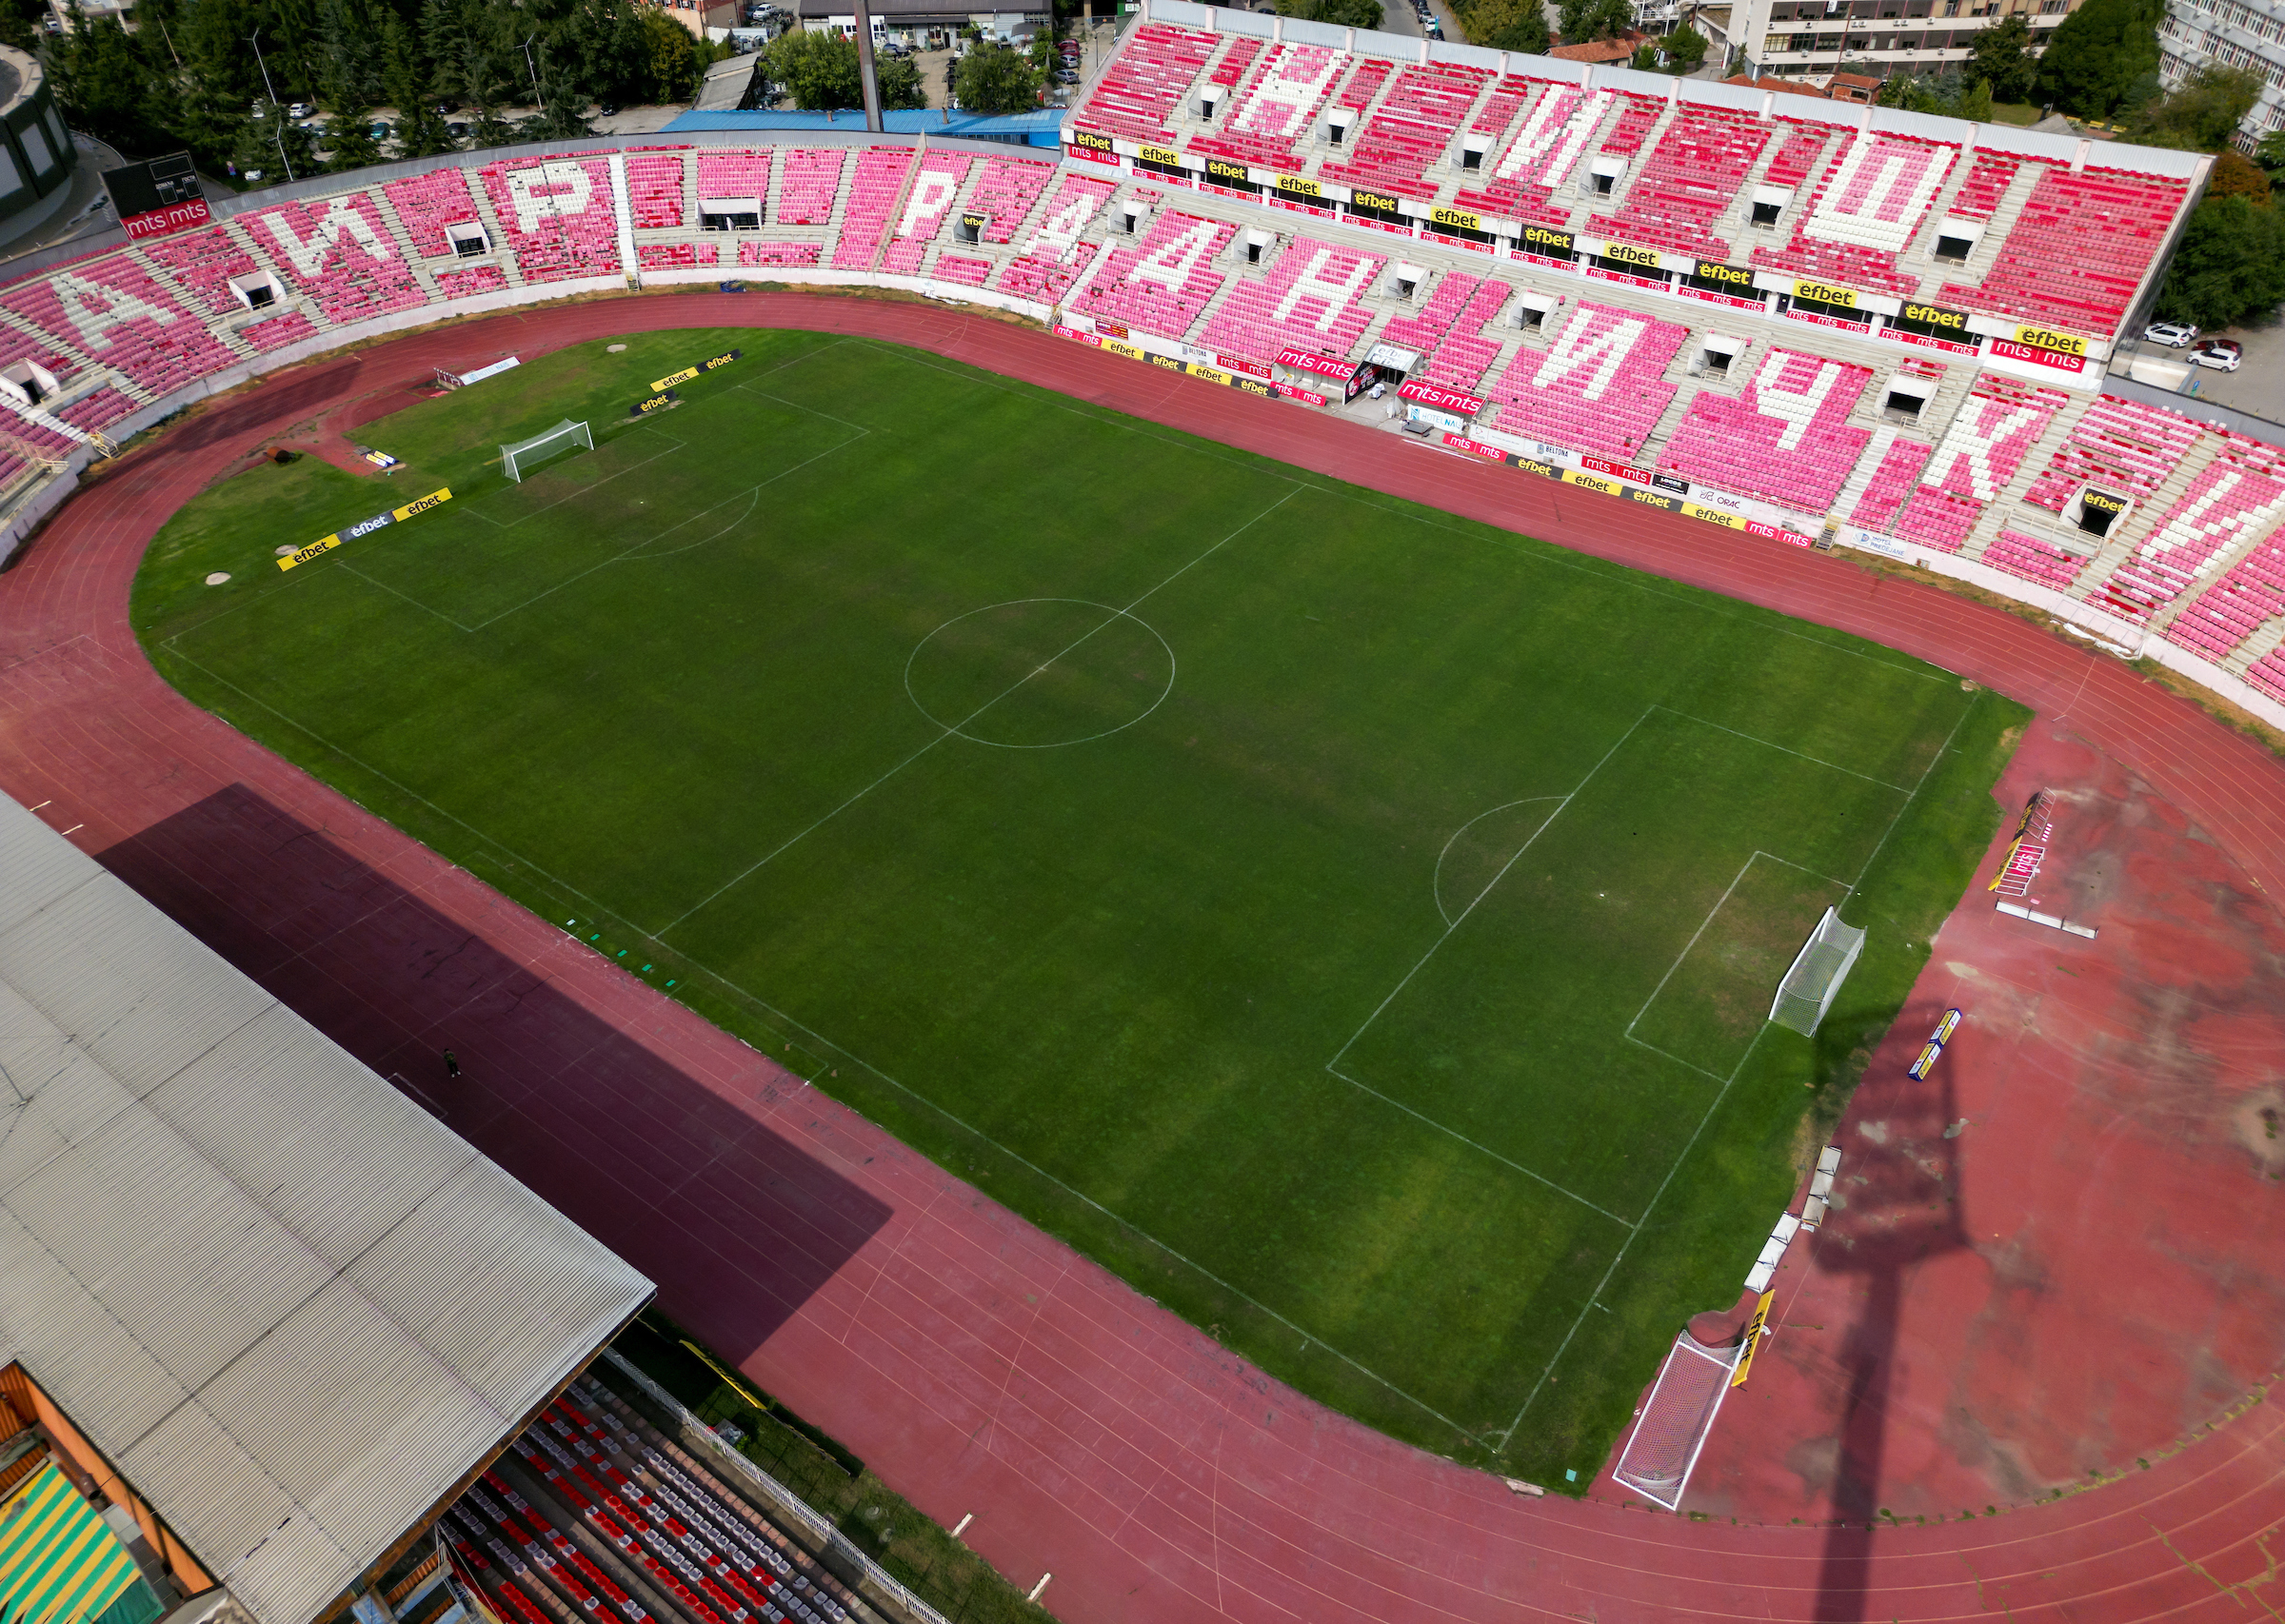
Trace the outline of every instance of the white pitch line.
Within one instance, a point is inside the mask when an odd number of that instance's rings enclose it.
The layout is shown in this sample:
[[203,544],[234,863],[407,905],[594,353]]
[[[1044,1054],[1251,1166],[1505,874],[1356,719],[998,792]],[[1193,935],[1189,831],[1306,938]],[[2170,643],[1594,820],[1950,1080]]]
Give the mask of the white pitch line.
[[1474,899],[1420,957],[1404,976],[1328,1061],[1325,1068],[1332,1072],[1354,1045],[1464,921],[1505,875],[1557,820],[1569,803],[1601,769],[1649,716],[1652,711],[1662,707],[1650,705],[1568,793],[1560,798],[1560,803]]
[[1909,796],[1913,792],[1905,786],[1889,782],[1757,736],[1666,706],[1659,706],[1682,720],[1709,727],[1822,766]]
[[950,727],[937,723],[940,732],[870,782],[782,842],[690,907],[651,937],[658,941],[748,878],[949,739],[959,736],[981,716],[1117,620],[1130,617],[1133,609],[1267,517],[1305,487],[1296,482],[1282,497],[1078,638]]

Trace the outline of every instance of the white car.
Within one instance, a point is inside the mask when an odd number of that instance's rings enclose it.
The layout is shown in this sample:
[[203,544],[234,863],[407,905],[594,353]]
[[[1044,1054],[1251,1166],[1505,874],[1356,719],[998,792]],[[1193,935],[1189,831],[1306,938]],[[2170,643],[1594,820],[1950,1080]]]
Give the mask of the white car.
[[2234,372],[2238,369],[2242,361],[2242,347],[2235,341],[2221,340],[2207,340],[2196,345],[2192,352],[2194,361],[2196,366]]
[[2162,323],[2147,327],[2143,336],[2146,341],[2176,348],[2186,347],[2198,337],[2198,328],[2193,325]]

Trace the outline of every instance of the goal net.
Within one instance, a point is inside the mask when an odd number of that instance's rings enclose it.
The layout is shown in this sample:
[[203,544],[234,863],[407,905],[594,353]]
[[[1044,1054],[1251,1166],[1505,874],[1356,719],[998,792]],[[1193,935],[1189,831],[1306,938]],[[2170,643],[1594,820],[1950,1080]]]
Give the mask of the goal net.
[[502,461],[508,479],[519,483],[529,468],[557,452],[572,448],[594,449],[588,423],[564,420],[550,429],[524,441],[501,446]]
[[1613,1475],[1615,1480],[1671,1511],[1678,1510],[1688,1479],[1729,1386],[1740,1349],[1709,1349],[1700,1345],[1685,1331],[1678,1336]]
[[1842,923],[1836,909],[1828,908],[1789,969],[1774,1000],[1768,1020],[1804,1035],[1814,1035],[1860,953],[1866,931]]

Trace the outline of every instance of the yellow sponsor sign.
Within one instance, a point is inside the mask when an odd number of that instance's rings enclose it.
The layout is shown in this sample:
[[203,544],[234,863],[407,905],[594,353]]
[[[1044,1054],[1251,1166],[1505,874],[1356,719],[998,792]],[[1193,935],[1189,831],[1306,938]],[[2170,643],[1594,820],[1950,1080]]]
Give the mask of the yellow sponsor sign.
[[2076,335],[2032,326],[2022,326],[2016,328],[2015,339],[2019,344],[2058,353],[2083,357],[2087,354],[2087,341]]
[[1431,219],[1434,224],[1472,231],[1480,231],[1482,227],[1480,214],[1441,207],[1432,209]]
[[1101,347],[1105,350],[1130,359],[1146,360],[1146,352],[1135,346],[1115,340],[1105,339]]
[[1173,149],[1155,145],[1144,145],[1138,148],[1138,156],[1143,161],[1175,167],[1181,167],[1182,159],[1180,152]]
[[688,366],[663,379],[652,382],[653,394],[661,393],[675,386],[697,378],[700,374],[700,368],[696,366]]
[[325,553],[348,541],[426,511],[452,499],[448,487],[432,493],[327,536],[277,560],[281,571],[289,570]]
[[1740,516],[1719,508],[1712,507],[1694,503],[1684,502],[1680,509],[1689,517],[1720,525],[1732,528],[1744,528],[1745,522]]
[[1563,483],[1607,494],[1621,494],[1629,488],[1622,483],[1575,469],[1565,469],[1561,476]]
[[1276,189],[1289,194],[1318,198],[1323,195],[1321,187],[1314,180],[1305,177],[1293,175],[1279,175],[1275,181]]
[[1763,1293],[1759,1298],[1756,1311],[1746,1329],[1742,1351],[1735,1367],[1729,1385],[1735,1387],[1745,1384],[1758,1345],[1768,1334],[1767,1321],[1773,1308],[1776,1292],[1772,1290]]
[[1808,280],[1797,280],[1794,285],[1793,297],[1820,303],[1837,307],[1853,309],[1858,307],[1858,294],[1852,288]]
[[1232,375],[1199,364],[1191,364],[1187,368],[1191,376],[1227,386],[1234,382]]
[[1695,265],[1693,274],[1697,279],[1750,291],[1752,287],[1752,273],[1749,269],[1719,261],[1699,260]]
[[1617,242],[1606,242],[1601,256],[1616,262],[1656,267],[1659,265],[1659,257],[1657,251]]

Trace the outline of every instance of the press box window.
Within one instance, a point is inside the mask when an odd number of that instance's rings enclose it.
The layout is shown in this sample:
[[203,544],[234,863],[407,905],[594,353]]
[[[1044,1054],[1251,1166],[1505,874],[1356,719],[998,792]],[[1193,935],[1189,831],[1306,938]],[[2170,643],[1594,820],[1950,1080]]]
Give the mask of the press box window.
[[2129,505],[2126,500],[2090,487],[2082,487],[2076,500],[2065,511],[2065,517],[2075,523],[2080,531],[2095,538],[2106,538],[2112,527],[2124,514]]
[[1738,350],[1737,340],[1710,335],[1699,354],[1694,373],[1711,379],[1726,379]]
[[1889,421],[1902,425],[1916,425],[1925,405],[1925,395],[1906,387],[1897,386],[1890,389],[1883,404],[1883,416]]
[[283,287],[272,273],[262,272],[229,278],[229,286],[243,307],[248,309],[260,309],[281,303],[285,296]]
[[1537,296],[1527,295],[1518,308],[1515,320],[1518,327],[1525,331],[1542,331],[1544,321],[1554,307],[1535,301]]
[[1328,115],[1325,126],[1325,138],[1330,145],[1340,146],[1344,143],[1353,114],[1346,109]]
[[1142,218],[1142,210],[1138,205],[1128,204],[1123,206],[1119,213],[1120,229],[1130,236],[1136,233]]
[[1407,301],[1412,300],[1426,274],[1419,267],[1400,262],[1393,268],[1386,285],[1386,290],[1391,296]]
[[44,367],[30,362],[19,362],[0,370],[0,390],[22,405],[34,406],[54,394],[58,386],[56,378]]
[[471,257],[485,254],[490,251],[488,238],[482,226],[471,222],[448,225],[446,228],[451,252],[457,257]]
[[1460,167],[1462,171],[1473,172],[1480,170],[1488,149],[1488,138],[1471,135],[1463,138],[1463,145],[1460,156]]
[[1613,192],[1627,169],[1624,157],[1600,156],[1591,161],[1590,169],[1584,181],[1585,189],[1591,195],[1607,195]]
[[699,206],[702,228],[708,231],[728,231],[742,229],[759,229],[761,223],[761,201],[758,197],[702,199]]
[[1249,264],[1260,264],[1275,239],[1270,234],[1258,229],[1249,228],[1242,235],[1244,260]]
[[1939,224],[1934,256],[1937,260],[1957,263],[1964,262],[1972,253],[1979,241],[1984,224],[1947,217]]
[[1754,189],[1751,202],[1751,225],[1760,228],[1774,228],[1783,211],[1792,203],[1793,191],[1789,188],[1758,185]]
[[1221,86],[1214,86],[1202,92],[1198,99],[1198,114],[1202,121],[1211,122],[1219,109],[1222,91]]

